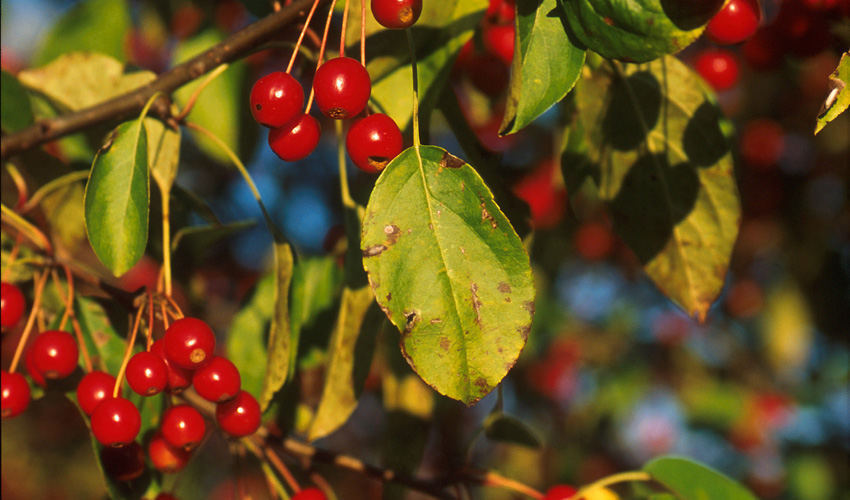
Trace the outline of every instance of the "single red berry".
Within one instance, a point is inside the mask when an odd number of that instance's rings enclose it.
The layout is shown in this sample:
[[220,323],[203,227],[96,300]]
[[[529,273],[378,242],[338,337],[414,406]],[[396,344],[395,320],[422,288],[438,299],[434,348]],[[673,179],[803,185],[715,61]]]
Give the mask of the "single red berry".
[[735,44],[743,42],[753,36],[757,30],[761,19],[760,6],[758,0],[729,0],[719,12],[713,16],[707,25],[705,32],[707,37],[714,42],[720,44]]
[[255,398],[249,393],[243,390],[232,399],[223,403],[218,404],[216,410],[216,420],[223,431],[234,437],[243,437],[253,434],[259,428],[261,421],[261,413],[259,404]]
[[282,127],[301,114],[304,104],[304,93],[301,84],[288,73],[278,71],[269,74],[261,78],[253,85],[250,96],[250,103],[251,111],[256,121],[262,125],[269,127]]
[[96,439],[105,446],[122,446],[134,441],[141,428],[141,419],[140,412],[133,403],[122,397],[105,399],[96,407],[91,416],[91,429]]
[[33,367],[47,379],[58,379],[66,377],[72,373],[78,365],[79,351],[76,341],[70,333],[58,330],[48,330],[38,335],[32,345]]
[[501,25],[494,25],[485,29],[484,34],[484,40],[485,48],[491,53],[499,57],[506,65],[510,66],[514,56],[515,34],[515,28],[513,24],[505,24]]
[[694,68],[707,83],[717,91],[727,90],[733,87],[737,84],[739,76],[739,63],[737,58],[731,51],[724,49],[709,49],[700,53],[696,58],[694,62]]
[[371,94],[371,80],[366,69],[359,61],[346,57],[340,57],[330,60],[321,65],[316,72],[313,81],[316,103],[323,114],[334,119],[343,119],[353,117],[361,112],[365,107]]
[[194,370],[202,365],[214,355],[216,342],[215,335],[211,328],[204,321],[194,318],[186,317],[172,323],[165,333],[163,339],[166,358],[181,367]]
[[189,369],[183,368],[170,361],[165,354],[163,338],[152,343],[150,351],[161,358],[165,363],[168,370],[168,379],[165,390],[171,394],[177,394],[190,387],[192,383],[193,371]]
[[305,488],[300,491],[293,496],[292,500],[327,500],[326,495],[320,489],[316,488]]
[[215,356],[204,366],[196,371],[193,378],[193,385],[197,393],[202,397],[212,402],[223,402],[236,396],[239,392],[241,388],[241,377],[238,368],[230,361],[226,357]]
[[168,443],[161,432],[156,432],[151,439],[148,445],[148,455],[154,467],[161,473],[175,473],[183,469],[187,464],[191,455],[188,451],[178,447],[175,447]]
[[312,116],[305,113],[299,118],[280,128],[274,128],[269,131],[268,140],[269,145],[279,158],[285,161],[292,162],[304,159],[316,149],[321,136],[321,126],[318,120]]
[[519,181],[514,188],[515,193],[529,205],[533,227],[540,229],[555,227],[563,218],[568,204],[567,190],[562,186],[556,186],[554,181],[558,170],[560,166],[558,162],[550,159],[541,163],[528,175]]
[[173,406],[164,412],[160,426],[161,432],[168,443],[175,447],[189,451],[198,445],[204,437],[206,429],[205,421],[199,412],[193,407],[185,404]]
[[92,371],[84,376],[80,381],[76,389],[76,393],[78,404],[86,415],[90,416],[99,403],[108,398],[112,397],[113,392],[116,381],[115,377],[108,373],[101,371]]
[[0,406],[0,415],[3,419],[15,417],[23,412],[28,406],[31,399],[30,388],[24,375],[16,372],[12,373],[4,370],[0,374],[0,387],[2,390],[2,406]]
[[166,388],[168,380],[168,368],[163,359],[151,352],[143,351],[134,355],[129,361],[127,365],[125,374],[127,382],[133,391],[143,396],[151,396],[159,393]]
[[100,454],[101,463],[107,475],[117,481],[131,481],[139,477],[144,473],[146,466],[145,462],[144,451],[139,443],[133,441],[126,445],[119,447],[105,447],[101,449]]
[[614,251],[614,238],[610,229],[606,225],[599,223],[589,222],[581,225],[576,232],[574,242],[577,251],[584,259],[592,261],[597,261],[607,257]]
[[544,500],[566,500],[571,498],[578,491],[571,486],[565,485],[555,485],[548,489],[545,495]]
[[383,27],[391,29],[402,29],[407,28],[416,23],[420,16],[422,8],[422,0],[371,0],[371,9],[374,17]]
[[13,327],[18,324],[24,314],[25,306],[25,299],[23,294],[17,286],[11,283],[3,282],[0,285],[0,325],[5,328]]
[[26,350],[26,354],[24,356],[24,364],[27,372],[31,379],[37,384],[42,387],[46,387],[47,383],[43,375],[35,368],[33,358],[33,351],[31,346]]
[[381,113],[376,113],[355,121],[348,131],[346,138],[346,148],[349,156],[358,168],[369,173],[377,173],[384,169],[388,163],[402,151],[403,145],[403,139],[399,128],[391,117]]
[[758,170],[765,171],[772,169],[776,166],[784,150],[785,135],[784,130],[780,124],[770,119],[754,119],[745,124],[740,135],[740,153],[747,165]]

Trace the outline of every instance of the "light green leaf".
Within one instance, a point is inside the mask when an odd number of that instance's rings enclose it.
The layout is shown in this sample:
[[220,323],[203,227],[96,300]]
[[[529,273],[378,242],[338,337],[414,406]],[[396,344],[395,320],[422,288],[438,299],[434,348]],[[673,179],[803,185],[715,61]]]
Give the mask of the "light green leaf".
[[384,171],[377,181],[366,210],[361,247],[364,265],[377,300],[389,318],[402,332],[401,347],[412,367],[427,383],[443,394],[472,405],[493,389],[512,367],[526,342],[533,314],[535,293],[528,257],[517,234],[493,199],[491,192],[472,167],[437,146],[405,149]]
[[274,289],[276,285],[275,276],[271,273],[262,278],[255,287],[251,296],[239,311],[234,315],[227,338],[227,356],[238,368],[241,376],[242,384],[242,389],[254,394],[260,394],[262,389],[266,371],[267,349],[266,334],[274,309]]
[[[234,152],[240,154],[240,131],[242,123],[242,111],[247,108],[245,98],[240,91],[246,75],[246,66],[240,61],[232,64],[203,90],[189,116],[190,121],[197,124],[211,132],[219,138]],[[178,64],[191,58],[225,39],[225,35],[219,31],[211,28],[179,43],[174,51],[174,64]],[[204,135],[193,130],[189,132],[203,152],[223,163],[230,163],[229,157],[212,141]],[[174,93],[175,102],[183,107],[203,79],[201,78],[185,85]]]
[[540,439],[525,423],[518,419],[500,412],[493,412],[486,419],[484,425],[484,430],[486,437],[490,440],[520,445],[535,448],[539,448],[541,445]]
[[601,67],[580,83],[576,100],[588,138],[588,154],[594,165],[591,175],[597,183],[600,195],[612,212],[615,229],[634,252],[649,276],[661,290],[686,312],[703,320],[723,286],[739,224],[740,206],[729,143],[721,128],[722,117],[711,93],[694,72],[674,57],[669,56],[645,65],[629,65],[612,62]]
[[180,152],[181,131],[180,127],[172,128],[167,126],[160,120],[150,117],[145,117],[145,123],[148,139],[148,155],[150,172],[152,177],[157,184],[164,197],[168,197],[177,174]]
[[580,75],[586,52],[572,43],[564,30],[566,16],[556,0],[540,1],[535,10],[533,4],[518,3],[517,7],[516,28],[516,45],[511,74],[511,84],[500,133],[508,134],[519,131],[564,97],[574,86]]
[[32,124],[34,119],[28,95],[21,84],[16,77],[4,70],[0,71],[0,127],[4,132],[12,133],[20,130]]
[[274,395],[285,383],[289,374],[291,340],[289,308],[289,293],[293,270],[294,258],[290,245],[285,242],[274,242],[274,249],[275,266],[274,277],[273,299],[274,308],[272,313],[269,334],[266,373],[258,400],[263,411],[268,407]]
[[818,115],[817,124],[815,130],[815,134],[821,131],[825,125],[833,120],[850,106],[850,76],[850,52],[845,52],[841,57],[837,69],[830,75],[829,82],[829,93]]
[[342,283],[342,273],[334,258],[327,257],[319,258],[314,257],[299,260],[295,265],[290,291],[290,316],[292,340],[291,345],[290,377],[296,368],[296,357],[298,352],[299,340],[303,330],[310,327],[316,320],[320,313],[328,310],[334,303],[339,294],[339,288]]
[[117,277],[129,270],[143,255],[148,238],[149,180],[147,150],[147,137],[143,120],[137,119],[120,124],[113,132],[107,142],[96,154],[85,192],[85,212],[86,228],[89,240],[100,261]]
[[645,465],[642,469],[651,475],[654,481],[658,482],[671,492],[679,500],[757,500],[755,496],[744,487],[722,474],[705,466],[684,458],[672,457],[663,457],[654,460]]
[[566,0],[562,2],[567,15],[567,19],[571,33],[589,49],[607,58],[618,59],[631,62],[645,62],[680,51],[697,39],[704,30],[704,26],[723,4],[723,0],[669,2],[665,0],[632,0],[627,2],[619,0]]
[[34,59],[34,65],[38,66],[51,61],[62,54],[73,51],[86,51],[99,52],[120,60],[124,60],[124,39],[131,26],[129,6],[125,0],[84,0],[73,7],[50,29]]

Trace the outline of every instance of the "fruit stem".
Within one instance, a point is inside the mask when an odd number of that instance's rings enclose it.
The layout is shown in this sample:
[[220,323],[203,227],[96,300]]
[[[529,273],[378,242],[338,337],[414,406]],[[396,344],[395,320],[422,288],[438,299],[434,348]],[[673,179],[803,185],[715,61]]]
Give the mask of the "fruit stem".
[[589,492],[623,482],[644,482],[651,481],[652,477],[649,473],[641,471],[632,471],[620,473],[605,477],[595,482],[581,488],[573,495],[572,499],[580,499],[588,496]]
[[316,10],[319,4],[319,0],[315,0],[309,12],[304,25],[299,35],[299,37],[294,48],[289,62],[286,69],[286,73],[290,73],[295,61],[297,55],[306,33],[309,29],[309,25]]
[[37,228],[21,217],[5,205],[0,204],[0,220],[8,224],[17,230],[19,234],[23,235],[39,248],[52,255],[53,251],[51,243],[44,234]]
[[[65,311],[58,327],[59,330],[64,330],[68,319],[71,319],[73,329],[79,345],[80,354],[83,358],[87,374],[92,371],[92,365],[81,329],[74,313],[74,281],[73,276],[68,267],[63,265],[63,269],[65,273],[68,286],[68,294],[62,297],[65,303]],[[60,295],[62,295],[62,291],[58,274],[54,268],[51,272],[53,280]]]
[[411,61],[413,96],[412,124],[413,130],[413,144],[419,156],[420,139],[419,130],[418,90],[419,90],[417,64],[415,52],[415,47],[411,28],[404,29],[407,38]]
[[[323,33],[323,35],[317,60],[316,70],[322,65],[330,26],[333,13],[336,2],[336,0],[332,0],[329,10]],[[309,114],[314,97],[314,90],[311,85],[311,91],[308,100],[305,113]]]
[[[203,90],[217,77],[226,70],[230,66],[227,64],[222,64],[209,73],[206,77],[197,87],[190,96],[184,107],[173,119],[180,124],[188,115],[192,110],[196,102]],[[155,94],[151,99],[157,98],[157,94]],[[150,101],[151,104],[154,101]]]
[[264,446],[263,451],[267,459],[283,478],[287,484],[296,494],[301,491],[301,488],[297,481],[278,455],[268,446]]
[[133,327],[130,338],[128,339],[122,364],[116,377],[116,381],[113,390],[113,398],[117,398],[119,396],[122,383],[126,368],[131,356],[139,328],[142,315],[144,311],[144,307],[139,307],[138,311],[137,311]]
[[9,368],[9,373],[14,373],[21,357],[23,350],[38,314],[44,286],[50,271],[45,270],[38,281],[36,281],[33,304],[29,315]]
[[543,493],[529,486],[514,480],[505,477],[491,471],[487,471],[481,479],[481,484],[485,486],[493,486],[511,490],[525,495],[537,500],[543,500],[545,497]]
[[340,48],[339,53],[340,57],[344,57],[345,51],[345,44],[347,33],[347,22],[350,3],[350,0],[345,0],[345,3],[343,11],[343,16],[340,34]]
[[49,182],[38,189],[20,209],[19,213],[24,214],[30,211],[34,208],[49,194],[59,188],[77,181],[81,181],[87,179],[89,175],[89,170],[83,170],[70,173],[57,178]]
[[162,225],[162,236],[163,240],[162,245],[163,261],[164,281],[165,295],[170,297],[172,293],[171,253],[170,206],[169,193],[163,192],[161,197]]
[[272,468],[266,461],[260,460],[260,465],[266,479],[269,492],[271,497],[274,498],[288,499],[290,498],[280,481],[272,469]]
[[153,342],[152,338],[154,325],[154,308],[153,295],[148,289],[147,293],[148,299],[148,311],[149,309],[148,328],[145,349],[146,351],[150,351],[151,346]]
[[15,208],[18,210],[28,202],[28,189],[24,178],[15,166],[9,163],[6,166],[7,171],[18,191],[18,200],[16,203]]
[[[360,52],[361,64],[366,68],[366,52],[365,43],[366,35],[365,37],[366,27],[366,0],[361,0],[361,15],[360,38]],[[366,108],[368,114],[368,105]]]
[[350,194],[347,175],[346,155],[342,121],[340,120],[334,120],[335,128],[338,139],[338,165],[340,181],[341,198],[344,208],[356,209],[356,204]]
[[22,239],[23,238],[21,234],[17,234],[15,239],[15,243],[10,251],[6,264],[2,271],[2,281],[8,281],[8,278],[14,263],[20,250]]

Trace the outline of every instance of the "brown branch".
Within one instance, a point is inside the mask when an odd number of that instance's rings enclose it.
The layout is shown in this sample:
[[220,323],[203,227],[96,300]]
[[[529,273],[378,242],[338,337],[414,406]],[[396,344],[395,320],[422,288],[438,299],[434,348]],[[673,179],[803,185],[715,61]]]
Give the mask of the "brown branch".
[[[246,55],[253,49],[274,37],[282,27],[294,22],[311,6],[314,0],[295,0],[288,6],[242,29],[208,50],[164,73],[151,82],[135,90],[85,109],[72,113],[38,121],[34,124],[18,132],[0,138],[0,159],[4,160],[13,155],[45,143],[82,130],[95,124],[114,119],[126,119],[139,113],[150,98],[158,91],[167,96],[183,85],[207,73],[222,64],[236,60]],[[168,99],[164,96],[153,105],[153,112],[162,118],[169,117]],[[328,0],[319,0],[321,4]]]

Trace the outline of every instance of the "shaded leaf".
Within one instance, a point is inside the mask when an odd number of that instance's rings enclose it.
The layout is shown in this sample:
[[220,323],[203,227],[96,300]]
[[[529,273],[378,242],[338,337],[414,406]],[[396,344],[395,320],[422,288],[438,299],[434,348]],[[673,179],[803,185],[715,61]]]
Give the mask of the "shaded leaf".
[[121,367],[125,349],[125,341],[116,331],[107,313],[101,304],[96,301],[76,294],[74,304],[74,313],[79,323],[84,340],[93,364],[97,368],[112,374],[117,374]]
[[833,120],[850,106],[850,72],[850,52],[845,52],[841,57],[837,69],[830,75],[829,82],[829,92],[819,112],[815,131],[815,135],[822,130],[824,126]]
[[644,466],[643,470],[649,473],[655,481],[667,488],[678,500],[756,500],[755,496],[742,486],[724,475],[705,466],[684,458],[672,457],[664,457],[653,460]]
[[201,251],[207,248],[214,243],[233,234],[252,227],[256,225],[256,221],[252,220],[240,221],[225,224],[214,224],[199,226],[193,226],[181,228],[174,236],[172,243],[172,251],[175,251],[180,243],[185,240],[191,243],[189,245]]
[[276,285],[274,275],[270,273],[262,278],[256,285],[252,294],[248,300],[234,316],[228,331],[226,346],[227,357],[238,367],[242,381],[242,389],[254,394],[260,394],[262,389],[266,371],[267,349],[266,333],[274,310],[274,289]]
[[293,270],[294,259],[290,244],[283,242],[275,242],[273,246],[275,262],[273,296],[273,308],[269,333],[266,372],[261,391],[258,400],[263,411],[267,408],[274,395],[283,385],[286,381],[290,372],[290,345],[291,341],[289,307],[289,293]]
[[377,300],[389,318],[402,332],[401,345],[409,363],[425,382],[447,396],[472,404],[491,391],[511,369],[526,341],[533,314],[534,289],[528,257],[517,234],[493,199],[490,191],[472,167],[437,146],[422,146],[405,150],[386,168],[375,185],[366,212],[361,247],[364,265]]
[[613,63],[601,67],[579,85],[577,102],[587,136],[588,155],[593,164],[591,175],[597,182],[600,196],[611,210],[615,229],[634,252],[649,276],[661,290],[688,313],[704,320],[709,308],[721,291],[738,229],[740,205],[729,144],[721,128],[722,116],[710,92],[695,73],[674,57],[667,57],[646,65],[624,65]]
[[516,418],[500,412],[493,412],[487,418],[484,423],[484,431],[487,438],[494,441],[503,442],[536,448],[541,446],[540,438],[523,422]]
[[40,48],[34,58],[34,65],[38,66],[51,61],[62,54],[73,51],[85,51],[100,52],[116,59],[124,60],[124,39],[131,26],[131,21],[128,2],[121,0],[84,0],[73,7],[57,21],[46,35]]
[[704,26],[723,4],[723,0],[689,2],[674,0],[635,0],[627,2],[616,0],[570,0],[562,3],[566,13],[570,30],[580,43],[604,57],[632,62],[646,62],[684,49],[702,34]]
[[32,124],[34,119],[28,95],[21,84],[16,77],[4,70],[0,71],[0,127],[4,132],[12,133],[20,130]]
[[143,121],[139,119],[120,124],[95,157],[85,194],[85,218],[88,237],[97,256],[104,265],[117,276],[126,272],[140,259],[144,252],[148,237],[149,183],[147,148],[147,138]]
[[511,70],[511,83],[504,116],[500,129],[500,134],[511,134],[523,128],[560,100],[572,89],[579,77],[584,63],[585,51],[572,43],[565,31],[564,13],[556,0],[540,1],[535,10],[532,6],[538,2],[517,4],[516,31],[517,42]]

